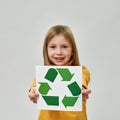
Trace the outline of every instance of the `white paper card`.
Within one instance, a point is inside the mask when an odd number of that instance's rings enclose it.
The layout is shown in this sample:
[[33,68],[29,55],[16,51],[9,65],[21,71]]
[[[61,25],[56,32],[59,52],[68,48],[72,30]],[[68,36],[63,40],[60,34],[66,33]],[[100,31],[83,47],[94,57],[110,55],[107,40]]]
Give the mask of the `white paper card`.
[[37,107],[38,109],[51,110],[55,110],[72,111],[81,111],[82,109],[82,92],[81,94],[82,88],[82,66],[42,66],[38,65],[37,67],[36,65],[36,88],[39,94],[39,95],[37,103]]

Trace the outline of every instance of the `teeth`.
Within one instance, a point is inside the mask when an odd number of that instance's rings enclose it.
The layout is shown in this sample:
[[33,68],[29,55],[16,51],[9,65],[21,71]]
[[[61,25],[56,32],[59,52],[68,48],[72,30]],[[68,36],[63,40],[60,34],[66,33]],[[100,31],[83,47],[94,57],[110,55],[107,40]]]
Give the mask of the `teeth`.
[[61,61],[65,58],[54,58],[58,61]]
[[56,58],[57,60],[61,60],[65,58]]

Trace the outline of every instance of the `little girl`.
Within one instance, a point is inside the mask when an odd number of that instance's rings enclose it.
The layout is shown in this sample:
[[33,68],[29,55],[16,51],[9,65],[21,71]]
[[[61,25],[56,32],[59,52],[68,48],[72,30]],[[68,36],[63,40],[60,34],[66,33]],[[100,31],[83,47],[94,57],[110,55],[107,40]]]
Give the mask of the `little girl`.
[[[73,34],[69,27],[67,26],[60,25],[56,25],[49,29],[49,30],[45,38],[43,47],[44,65],[65,66],[80,66],[80,65],[77,48],[76,45]],[[90,92],[91,94],[91,90],[87,89],[88,88],[88,84],[90,80],[90,74],[86,67],[84,65],[82,68],[82,111],[64,111],[46,110],[41,110],[39,116],[38,115],[38,120],[87,120],[86,109],[86,100],[88,99],[89,95]],[[29,97],[32,102],[37,103],[38,94],[35,87],[36,87],[36,80],[34,80],[28,94]]]

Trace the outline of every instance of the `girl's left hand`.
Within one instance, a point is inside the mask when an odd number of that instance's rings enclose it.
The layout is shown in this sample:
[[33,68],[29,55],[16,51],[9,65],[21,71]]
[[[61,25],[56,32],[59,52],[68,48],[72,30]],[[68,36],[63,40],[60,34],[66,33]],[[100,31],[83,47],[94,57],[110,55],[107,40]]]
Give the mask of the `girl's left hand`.
[[85,101],[89,98],[89,93],[90,95],[91,91],[90,89],[87,89],[83,87],[82,90],[82,100]]

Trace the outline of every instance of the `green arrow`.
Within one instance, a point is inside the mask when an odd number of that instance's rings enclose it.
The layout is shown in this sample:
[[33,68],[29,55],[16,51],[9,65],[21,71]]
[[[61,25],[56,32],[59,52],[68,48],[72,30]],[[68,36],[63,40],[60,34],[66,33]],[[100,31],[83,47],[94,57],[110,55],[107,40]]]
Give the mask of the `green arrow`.
[[50,68],[45,76],[45,79],[50,80],[48,81],[54,82],[54,81],[57,76],[58,72],[57,73],[56,69],[52,68]]
[[74,74],[75,73],[71,74],[68,68],[57,68],[57,69],[61,76],[63,80],[61,81],[70,81],[72,78]]
[[45,101],[47,104],[47,105],[58,106],[59,104],[59,97],[57,96],[42,96]]
[[69,106],[74,106],[78,98],[79,97],[70,97],[69,95],[69,97],[65,95],[62,101],[62,102],[65,107],[65,108]]
[[48,83],[46,82],[39,82],[39,84],[41,84],[38,90],[39,90],[39,93],[46,95],[49,91],[51,89]]
[[77,83],[78,82],[74,82],[70,84],[69,83],[68,87],[71,92],[73,96],[77,96],[81,94],[81,89]]

